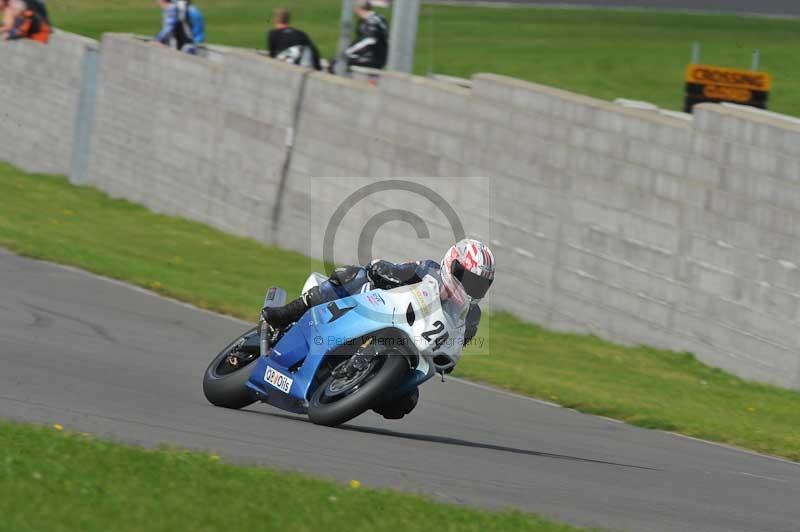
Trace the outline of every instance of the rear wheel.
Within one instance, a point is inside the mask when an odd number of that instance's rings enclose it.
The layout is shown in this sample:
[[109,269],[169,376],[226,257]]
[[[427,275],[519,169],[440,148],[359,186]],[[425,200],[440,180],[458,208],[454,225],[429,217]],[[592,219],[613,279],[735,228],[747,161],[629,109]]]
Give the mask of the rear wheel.
[[[205,373],[203,381],[203,391],[208,401],[216,406],[234,409],[240,409],[257,401],[255,395],[245,386],[252,369],[252,362],[258,359],[258,351],[252,350],[252,342],[258,345],[257,339],[258,331],[256,327],[245,333],[220,352],[210,363]],[[248,348],[244,349],[246,343]]]
[[[362,370],[338,376],[336,369],[326,380],[317,387],[309,402],[308,414],[312,423],[329,426],[337,426],[354,418],[380,403],[380,399],[398,385],[409,370],[409,365],[405,357],[395,350],[391,350],[374,358]],[[347,360],[341,364],[348,364]]]

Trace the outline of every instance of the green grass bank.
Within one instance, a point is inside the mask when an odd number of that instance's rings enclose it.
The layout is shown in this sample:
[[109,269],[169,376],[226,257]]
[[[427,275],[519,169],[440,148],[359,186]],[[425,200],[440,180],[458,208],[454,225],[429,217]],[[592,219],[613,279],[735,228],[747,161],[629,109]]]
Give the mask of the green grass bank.
[[352,481],[348,487],[298,474],[224,464],[218,456],[172,449],[150,451],[94,439],[84,434],[57,431],[52,428],[25,426],[0,420],[0,500],[1,529],[16,532],[104,532],[108,530],[138,532],[281,530],[297,532],[324,530],[334,532],[393,530],[576,532],[583,530],[556,523],[534,515],[514,511],[492,512],[436,503],[421,497],[384,490],[365,489]]
[[[585,412],[617,418],[643,427],[664,429],[777,455],[800,461],[800,392],[746,381],[700,363],[690,354],[669,352],[645,347],[622,347],[591,336],[556,333],[521,321],[508,314],[486,315],[479,335],[488,338],[488,349],[468,349],[457,369],[457,375],[566,405]],[[280,284],[296,294],[309,272],[322,266],[304,256],[227,234],[188,220],[158,215],[122,200],[113,200],[94,189],[73,187],[64,178],[26,174],[8,165],[0,164],[0,245],[21,254],[67,264],[136,284],[199,306],[255,321],[267,285]],[[230,339],[220,338],[220,347]]]
[[[416,55],[416,74],[432,72],[465,77],[477,72],[495,72],[606,99],[620,97],[644,100],[669,109],[682,109],[684,71],[694,42],[702,43],[702,63],[749,69],[753,49],[761,52],[761,68],[771,73],[775,82],[768,107],[775,111],[800,117],[800,20],[637,11],[465,7],[422,5]],[[335,53],[341,2],[330,0],[197,0],[207,19],[208,40],[212,43],[263,49],[271,12],[277,6],[288,6],[293,12],[293,24],[309,33],[327,58]],[[98,38],[105,32],[128,32],[153,35],[159,30],[160,14],[152,1],[69,0],[51,4],[53,22],[62,29]]]

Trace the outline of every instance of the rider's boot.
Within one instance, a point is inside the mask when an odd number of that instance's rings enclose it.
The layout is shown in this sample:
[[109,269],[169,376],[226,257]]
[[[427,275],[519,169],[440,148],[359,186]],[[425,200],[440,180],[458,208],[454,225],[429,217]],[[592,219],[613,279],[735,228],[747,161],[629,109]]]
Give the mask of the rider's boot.
[[300,297],[280,307],[266,307],[262,309],[262,315],[267,323],[275,329],[281,329],[297,321],[309,308],[322,302],[319,287],[313,287]]

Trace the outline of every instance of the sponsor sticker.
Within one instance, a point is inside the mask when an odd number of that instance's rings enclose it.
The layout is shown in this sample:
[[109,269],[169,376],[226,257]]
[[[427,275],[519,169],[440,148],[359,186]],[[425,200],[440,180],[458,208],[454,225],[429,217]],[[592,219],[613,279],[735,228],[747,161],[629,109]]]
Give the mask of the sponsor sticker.
[[288,394],[294,380],[270,367],[268,367],[263,380],[271,385]]
[[368,301],[374,306],[385,305],[385,300],[378,294],[368,294],[367,297]]
[[426,298],[423,294],[423,290],[418,287],[412,288],[412,294],[416,301],[420,311],[424,316],[428,314],[430,310],[428,302]]

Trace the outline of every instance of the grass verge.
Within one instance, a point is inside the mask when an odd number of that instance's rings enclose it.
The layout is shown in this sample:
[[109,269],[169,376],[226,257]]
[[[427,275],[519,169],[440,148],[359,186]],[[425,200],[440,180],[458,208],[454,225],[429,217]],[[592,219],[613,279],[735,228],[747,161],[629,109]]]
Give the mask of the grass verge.
[[216,456],[177,450],[150,451],[97,440],[83,434],[57,433],[52,429],[13,424],[0,419],[0,513],[3,517],[1,529],[17,532],[40,531],[165,531],[276,530],[297,531],[450,530],[454,531],[521,530],[540,532],[576,532],[580,529],[554,523],[537,516],[514,511],[492,512],[432,502],[421,497],[383,490],[363,489],[352,480],[349,488],[298,474],[224,464]]
[[[555,333],[520,321],[507,314],[489,314],[479,335],[490,338],[491,355],[479,355],[470,347],[456,370],[458,375],[566,405],[582,411],[617,418],[639,426],[677,431],[688,435],[731,444],[800,461],[800,393],[744,380],[698,362],[690,353],[679,354],[645,347],[622,347],[591,336]],[[314,263],[304,256],[226,234],[191,221],[153,214],[142,207],[109,198],[95,189],[72,187],[64,178],[27,174],[0,163],[0,245],[21,254],[78,266],[84,269],[140,285],[196,305],[252,320],[256,319],[266,284],[278,284],[297,291]]]
[[[703,63],[749,69],[752,50],[761,50],[761,69],[771,72],[775,81],[769,107],[779,112],[800,116],[800,34],[798,21],[767,18],[632,11],[462,7],[422,5],[414,70],[420,74],[431,72],[467,77],[476,72],[494,72],[550,85],[605,99],[620,97],[646,100],[668,109],[682,109],[683,77],[693,41],[701,43]],[[197,0],[207,19],[208,40],[212,43],[263,49],[271,12],[277,6],[288,6],[293,12],[293,23],[310,34],[326,57],[333,56],[337,39],[341,2],[328,0]],[[69,0],[52,4],[53,20],[62,29],[97,38],[104,32],[131,32],[149,35],[157,33],[161,16],[152,1],[114,0]]]

